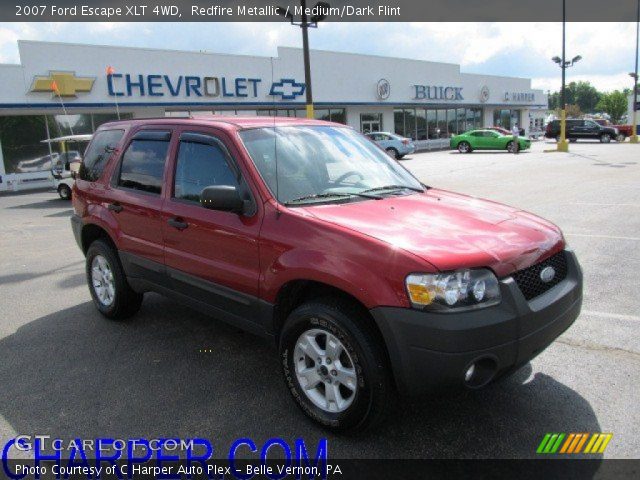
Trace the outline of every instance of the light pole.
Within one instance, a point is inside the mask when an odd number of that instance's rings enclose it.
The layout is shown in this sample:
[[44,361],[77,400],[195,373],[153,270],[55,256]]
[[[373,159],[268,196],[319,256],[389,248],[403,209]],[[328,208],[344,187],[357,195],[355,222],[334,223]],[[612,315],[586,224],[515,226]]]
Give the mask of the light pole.
[[640,42],[640,0],[638,0],[637,6],[636,33],[635,67],[634,73],[630,74],[634,80],[634,86],[632,96],[632,107],[633,111],[632,120],[632,135],[630,139],[630,143],[638,143],[637,128],[637,116],[638,94],[638,60],[639,52],[638,50]]
[[565,89],[566,69],[572,66],[582,58],[580,55],[574,57],[570,62],[565,59],[566,41],[566,0],[563,0],[562,9],[562,15],[563,19],[562,24],[562,59],[556,56],[552,58],[553,62],[559,65],[562,71],[562,82],[560,99],[561,105],[561,124],[560,139],[557,145],[557,151],[568,152],[568,143],[566,139],[566,104]]
[[295,22],[293,13],[288,8],[282,7],[277,7],[276,13],[284,17],[293,25],[299,26],[302,30],[303,44],[303,50],[305,77],[306,109],[306,114],[307,118],[314,119],[313,97],[312,94],[310,61],[308,37],[308,28],[317,28],[319,22],[325,19],[330,4],[323,2],[316,3],[312,10],[315,13],[309,17],[306,5],[306,0],[300,0],[301,10],[301,18],[299,22]]

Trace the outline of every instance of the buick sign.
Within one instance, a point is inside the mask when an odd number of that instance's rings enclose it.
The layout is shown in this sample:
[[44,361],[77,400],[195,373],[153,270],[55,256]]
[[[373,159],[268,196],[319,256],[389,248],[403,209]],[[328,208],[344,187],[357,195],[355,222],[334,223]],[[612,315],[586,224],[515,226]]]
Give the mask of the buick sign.
[[480,92],[479,99],[482,103],[486,103],[489,100],[490,96],[490,92],[489,88],[486,85],[481,88]]
[[380,79],[377,83],[377,95],[379,99],[384,100],[388,99],[390,95],[390,85],[388,80],[384,79]]
[[544,268],[543,268],[540,273],[540,278],[542,282],[547,283],[551,282],[554,278],[556,273],[554,268],[552,266],[548,266]]

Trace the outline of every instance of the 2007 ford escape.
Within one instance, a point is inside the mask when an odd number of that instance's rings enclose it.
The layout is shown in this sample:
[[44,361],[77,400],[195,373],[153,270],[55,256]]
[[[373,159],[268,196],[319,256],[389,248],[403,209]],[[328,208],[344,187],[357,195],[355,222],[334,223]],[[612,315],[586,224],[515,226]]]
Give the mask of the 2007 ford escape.
[[140,308],[145,291],[155,291],[277,342],[286,383],[296,403],[314,420],[333,430],[360,429],[380,422],[396,393],[413,396],[446,387],[478,388],[528,362],[571,325],[580,312],[582,296],[582,274],[574,253],[566,248],[562,233],[554,224],[519,209],[425,186],[371,141],[347,127],[326,122],[283,118],[212,117],[192,119],[152,119],[115,122],[100,126],[88,148],[74,188],[72,225],[75,236],[86,257],[86,275],[95,305],[104,316],[115,319],[128,318]]

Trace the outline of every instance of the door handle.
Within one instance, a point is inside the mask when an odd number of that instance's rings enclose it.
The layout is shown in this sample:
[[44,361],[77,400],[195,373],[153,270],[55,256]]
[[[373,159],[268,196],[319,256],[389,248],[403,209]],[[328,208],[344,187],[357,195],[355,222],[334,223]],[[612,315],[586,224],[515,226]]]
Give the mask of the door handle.
[[118,213],[122,211],[123,209],[122,205],[118,204],[120,203],[115,202],[108,205],[108,210]]
[[177,217],[168,220],[168,224],[173,227],[179,230],[183,230],[187,228],[188,227],[188,223],[181,220]]

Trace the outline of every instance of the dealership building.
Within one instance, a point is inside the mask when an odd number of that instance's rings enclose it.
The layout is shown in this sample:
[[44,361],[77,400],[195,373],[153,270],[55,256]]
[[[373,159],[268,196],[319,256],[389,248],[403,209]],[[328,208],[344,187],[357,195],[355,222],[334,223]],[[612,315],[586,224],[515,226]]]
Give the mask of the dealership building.
[[[305,92],[302,49],[279,47],[275,57],[26,41],[18,41],[20,64],[0,66],[1,87],[0,94],[0,173],[8,174],[48,169],[58,145],[42,141],[65,135],[91,133],[101,124],[112,119],[212,114],[305,116]],[[541,129],[547,102],[546,93],[531,88],[531,79],[462,73],[459,65],[417,60],[311,50],[312,85],[316,117],[346,124],[360,131],[391,131],[414,139],[422,150],[441,145],[451,136],[472,128],[497,125],[508,129],[516,123],[528,132]]]

